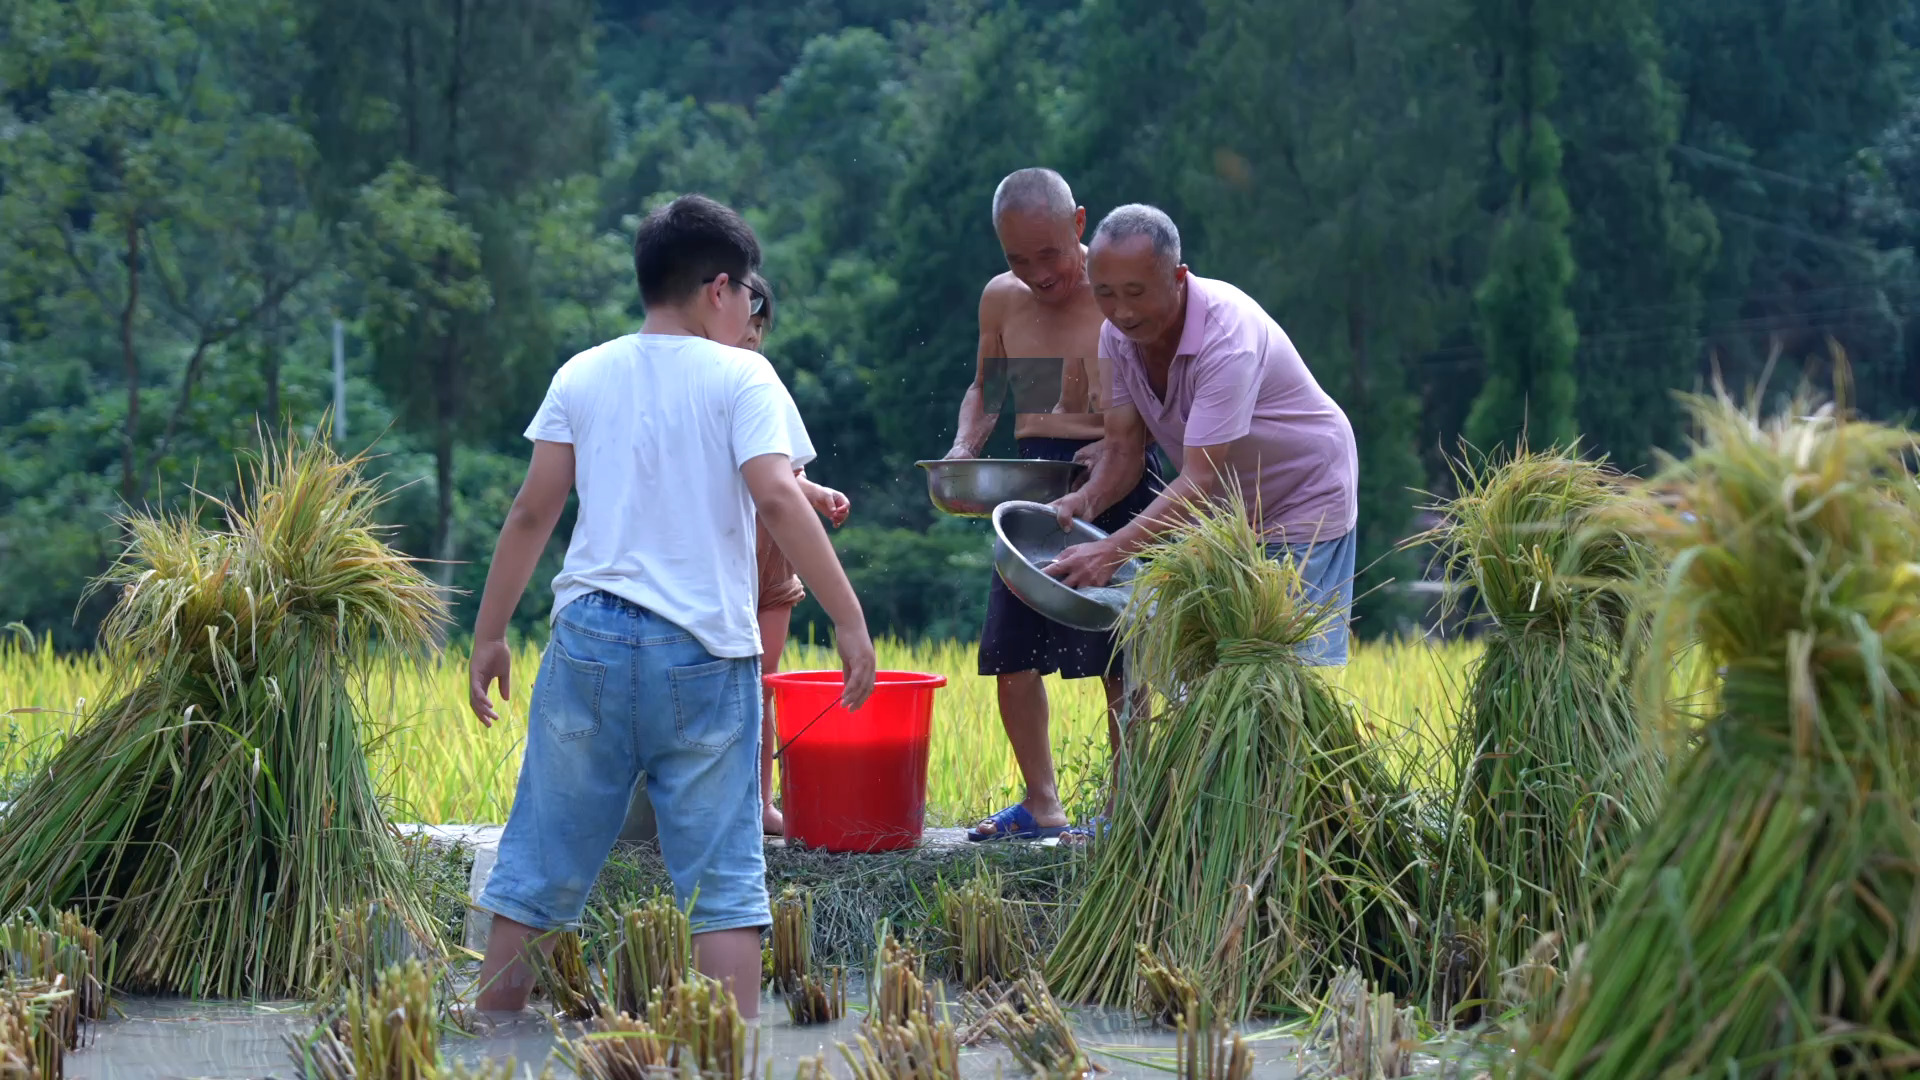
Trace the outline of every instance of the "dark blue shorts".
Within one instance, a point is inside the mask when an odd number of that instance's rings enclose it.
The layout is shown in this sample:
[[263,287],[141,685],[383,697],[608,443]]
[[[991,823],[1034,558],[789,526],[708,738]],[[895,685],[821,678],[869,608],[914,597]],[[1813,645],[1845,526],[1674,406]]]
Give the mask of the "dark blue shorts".
[[[987,614],[978,654],[979,675],[993,676],[1031,671],[1073,679],[1120,674],[1116,636],[1112,633],[1078,630],[1053,621],[1033,610],[1011,593],[995,572],[991,577]],[[1138,486],[1093,523],[1109,535],[1128,524],[1151,504],[1164,484],[1156,464],[1157,452],[1148,450],[1145,471]],[[1022,459],[1069,461],[1088,441],[1057,438],[1019,439]]]

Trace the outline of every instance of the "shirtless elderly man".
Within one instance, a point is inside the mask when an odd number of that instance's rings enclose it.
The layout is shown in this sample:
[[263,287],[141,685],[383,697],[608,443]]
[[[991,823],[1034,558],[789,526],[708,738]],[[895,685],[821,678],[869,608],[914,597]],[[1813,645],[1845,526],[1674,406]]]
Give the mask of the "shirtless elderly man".
[[[990,375],[1003,369],[1018,398],[1031,396],[1030,383],[1048,379],[1042,397],[1055,395],[1051,380],[1058,378],[1057,402],[1015,401],[1015,437],[1023,459],[1099,460],[1107,376],[1098,351],[1104,318],[1087,278],[1087,249],[1081,242],[1086,216],[1058,172],[1031,167],[1009,174],[996,189],[992,206],[993,222],[1009,268],[985,286],[979,310],[980,331],[975,379],[962,400],[956,438],[948,458],[978,458],[999,416],[986,408]],[[1056,672],[1069,679],[1103,677],[1106,692],[1110,741],[1119,750],[1118,712],[1125,691],[1113,635],[1075,630],[1052,622],[1013,596],[995,574],[991,581],[988,611],[979,652],[979,674],[996,677],[999,711],[1025,783],[1026,798],[980,822],[968,834],[971,840],[1037,839],[1072,832],[1059,797],[1049,738],[1049,702],[1042,676]],[[1156,476],[1146,467],[1104,503],[1094,523],[1109,531],[1120,529],[1153,501]]]
[[1046,570],[1075,588],[1106,584],[1120,564],[1181,521],[1189,504],[1220,498],[1232,483],[1244,494],[1271,558],[1296,560],[1309,598],[1337,609],[1335,625],[1298,649],[1309,664],[1342,665],[1346,662],[1357,520],[1357,452],[1348,417],[1316,381],[1283,329],[1246,293],[1223,281],[1193,275],[1182,262],[1179,231],[1163,211],[1138,204],[1117,208],[1100,223],[1091,246],[1089,273],[1097,305],[1106,315],[1099,351],[1112,372],[1104,426],[1105,450],[1085,486],[1054,503],[1064,529],[1073,518],[1088,520],[1132,495],[1149,437],[1176,458],[1180,475],[1143,513],[1102,541],[1070,547]]

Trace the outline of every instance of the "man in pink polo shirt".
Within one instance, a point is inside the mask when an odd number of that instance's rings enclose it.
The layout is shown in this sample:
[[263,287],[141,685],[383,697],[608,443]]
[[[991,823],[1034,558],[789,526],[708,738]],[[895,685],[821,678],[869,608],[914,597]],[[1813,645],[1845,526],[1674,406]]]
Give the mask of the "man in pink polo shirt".
[[1085,486],[1054,503],[1064,529],[1072,519],[1091,520],[1135,487],[1150,437],[1179,465],[1179,475],[1144,512],[1104,541],[1070,547],[1047,571],[1075,588],[1106,584],[1123,561],[1178,524],[1191,500],[1220,498],[1234,482],[1245,495],[1274,559],[1293,554],[1310,597],[1337,605],[1339,617],[1326,633],[1301,647],[1308,662],[1336,666],[1346,662],[1357,517],[1357,450],[1349,419],[1313,377],[1286,334],[1259,304],[1231,284],[1194,275],[1182,264],[1178,231],[1166,213],[1138,204],[1117,208],[1102,221],[1089,248],[1089,274],[1095,297],[1105,317],[1099,348],[1113,375],[1104,421],[1106,448]]

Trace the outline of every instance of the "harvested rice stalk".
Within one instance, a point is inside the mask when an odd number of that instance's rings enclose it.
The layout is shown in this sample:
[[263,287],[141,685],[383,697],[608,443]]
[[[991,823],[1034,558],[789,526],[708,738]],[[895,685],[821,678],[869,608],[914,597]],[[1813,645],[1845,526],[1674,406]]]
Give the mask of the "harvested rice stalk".
[[672,895],[663,891],[619,916],[611,936],[612,944],[603,968],[613,981],[607,995],[617,1011],[634,1016],[643,1015],[655,991],[671,990],[687,979],[693,963],[689,912],[675,905]]
[[107,988],[113,952],[111,944],[106,944],[72,912],[61,912],[46,926],[30,911],[0,926],[0,976],[30,982],[51,983],[60,978],[73,994],[73,1007],[77,1021],[105,1020],[110,1002]]
[[344,910],[336,916],[324,956],[325,960],[315,1006],[322,1009],[341,1007],[347,994],[375,986],[384,973],[415,959],[437,974],[440,970],[438,951],[424,948],[422,932],[406,923],[403,911],[386,902],[376,901]]
[[1641,832],[1622,868],[1615,900],[1570,971],[1553,1020],[1520,1033],[1512,1070],[1527,1075],[1609,1080],[1653,1076],[1797,1077],[1910,1074],[1920,1060],[1920,826],[1913,809],[1920,781],[1920,492],[1908,463],[1914,440],[1908,432],[1848,419],[1798,401],[1779,418],[1761,421],[1722,395],[1689,401],[1698,432],[1686,459],[1665,461],[1651,485],[1666,505],[1642,527],[1673,560],[1663,591],[1650,596],[1655,640],[1641,672],[1643,709],[1665,709],[1665,666],[1694,643],[1724,672],[1716,706],[1697,749],[1680,764],[1660,817]]
[[0,911],[74,909],[117,949],[120,988],[215,997],[276,997],[310,995],[320,984],[334,912],[384,898],[400,906],[417,926],[431,920],[374,789],[364,753],[381,711],[363,680],[372,653],[428,648],[447,611],[441,592],[407,557],[383,544],[376,512],[385,496],[359,472],[363,458],[342,461],[321,441],[269,449],[232,503],[215,503],[227,521],[219,531],[201,527],[197,507],[176,517],[131,516],[123,557],[92,587],[119,591],[101,634],[113,682],[0,821]]
[[842,968],[830,968],[825,978],[817,978],[810,973],[802,976],[799,986],[786,997],[790,1019],[795,1025],[806,1026],[829,1023],[844,1017],[846,1010],[846,983]]
[[648,1006],[647,1026],[669,1039],[669,1067],[684,1073],[691,1070],[705,1080],[753,1080],[758,1070],[758,1028],[750,1047],[745,1023],[740,1014],[735,994],[712,979],[696,972],[665,991],[656,991]]
[[593,986],[579,935],[571,931],[562,931],[556,935],[550,956],[529,942],[527,960],[534,974],[538,992],[552,1002],[555,1012],[560,1016],[575,1021],[590,1019],[600,1014],[604,1008]]
[[60,1080],[64,1075],[65,1056],[77,1044],[78,1008],[73,992],[66,986],[62,975],[50,983],[10,979],[0,982],[0,1078],[11,1080]]
[[1093,1070],[1090,1061],[1080,1046],[1065,1016],[1038,974],[1034,973],[1017,983],[1008,998],[993,1008],[992,1018],[1001,1041],[1029,1074],[1049,1080],[1080,1080]]
[[1460,496],[1435,508],[1445,516],[1442,526],[1407,543],[1437,545],[1454,583],[1471,586],[1490,619],[1485,649],[1473,668],[1452,749],[1462,825],[1471,846],[1462,895],[1498,894],[1500,916],[1522,939],[1553,931],[1579,940],[1589,933],[1608,893],[1609,873],[1633,834],[1656,814],[1665,787],[1663,752],[1635,706],[1625,653],[1644,643],[1646,622],[1631,615],[1631,586],[1653,581],[1659,560],[1632,524],[1640,511],[1615,471],[1561,452],[1524,452],[1455,468]]
[[600,1017],[590,1030],[583,1028],[580,1037],[566,1041],[562,1052],[567,1064],[583,1080],[652,1080],[668,1071],[672,1055],[672,1042],[669,1036],[655,1031],[647,1022],[628,1015],[611,1014]]
[[850,1068],[853,1080],[960,1080],[958,1045],[951,1024],[945,1017],[936,1024],[929,1014],[915,1014],[904,1024],[869,1024],[855,1038],[856,1049],[843,1042],[835,1044]]
[[955,952],[962,985],[970,991],[1009,980],[1026,960],[1021,923],[1010,914],[1000,875],[982,865],[976,875],[957,889],[950,889],[942,879],[938,886],[938,906],[950,948]]
[[811,945],[813,926],[813,896],[810,890],[804,891],[790,885],[783,889],[773,906],[771,984],[777,991],[790,994],[796,992],[811,969]]
[[1182,1018],[1178,1025],[1175,1074],[1181,1080],[1251,1080],[1253,1063],[1252,1055],[1241,1035],[1225,1022],[1208,1018],[1209,1009],[1202,1008],[1195,1016]]
[[1420,1045],[1418,1018],[1412,1008],[1396,1009],[1393,994],[1372,992],[1357,969],[1348,969],[1334,979],[1310,1036],[1299,1050],[1300,1076],[1338,1078],[1342,1080],[1395,1080],[1412,1075],[1414,1050]]
[[886,924],[882,923],[879,929],[875,955],[869,979],[870,999],[866,1023],[870,1026],[889,1027],[903,1025],[916,1016],[931,1016],[933,1011],[933,995],[924,980],[924,961],[916,951],[890,934]]
[[825,1053],[822,1052],[812,1057],[802,1057],[798,1062],[796,1074],[796,1080],[831,1080],[831,1072],[828,1065]]
[[1270,560],[1237,492],[1226,505],[1189,506],[1193,520],[1147,551],[1120,630],[1145,681],[1175,697],[1166,719],[1145,730],[1118,790],[1111,828],[1092,848],[1090,880],[1046,966],[1047,980],[1063,998],[1121,1007],[1134,1003],[1140,979],[1138,941],[1154,942],[1170,964],[1191,972],[1199,992],[1232,1019],[1287,1005],[1310,1007],[1319,986],[1341,966],[1354,965],[1406,985],[1421,977],[1427,945],[1414,902],[1439,845],[1438,831],[1421,819],[1416,802],[1362,736],[1352,707],[1320,674],[1305,667],[1293,647],[1316,636],[1334,613],[1306,598],[1296,566]]
[[310,1080],[436,1080],[439,1075],[437,990],[432,972],[415,958],[386,969],[372,987],[353,986],[348,994],[344,1014],[332,1023],[323,1023],[309,1039],[287,1038],[295,1067]]
[[1482,999],[1489,981],[1487,970],[1487,937],[1483,924],[1463,917],[1452,911],[1446,911],[1438,921],[1429,1000],[1431,1014],[1450,1026],[1463,1026],[1477,1022],[1485,1013],[1485,1003]]
[[1143,944],[1135,944],[1140,975],[1140,993],[1136,1008],[1158,1023],[1168,1027],[1177,1027],[1182,1017],[1194,1015],[1199,1003],[1199,994],[1191,975],[1170,965]]

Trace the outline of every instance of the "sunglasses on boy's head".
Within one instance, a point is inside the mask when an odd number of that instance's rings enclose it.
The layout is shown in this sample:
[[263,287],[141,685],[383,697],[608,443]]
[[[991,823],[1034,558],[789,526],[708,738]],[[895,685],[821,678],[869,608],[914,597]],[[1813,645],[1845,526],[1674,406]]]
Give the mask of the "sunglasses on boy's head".
[[[751,285],[735,280],[730,279],[729,283],[746,289],[750,294],[750,303],[749,310],[750,316],[758,316],[764,308],[765,298],[760,292]],[[718,275],[703,280],[702,284],[710,284],[717,280]]]

